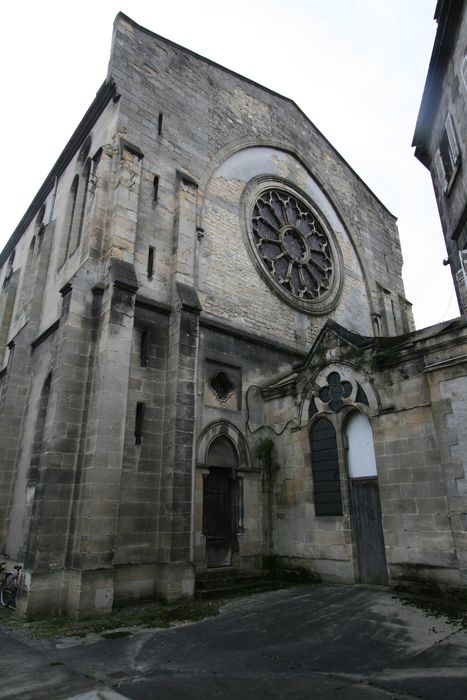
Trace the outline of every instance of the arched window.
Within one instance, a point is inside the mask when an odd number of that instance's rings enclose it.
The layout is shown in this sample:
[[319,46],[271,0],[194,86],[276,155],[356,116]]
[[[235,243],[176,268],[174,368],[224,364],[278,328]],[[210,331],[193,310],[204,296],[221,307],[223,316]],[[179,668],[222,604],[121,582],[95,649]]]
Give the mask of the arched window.
[[91,145],[91,137],[89,136],[83,145],[78,156],[77,163],[77,170],[71,186],[70,191],[65,222],[66,242],[60,264],[63,264],[66,259],[76,251],[81,242],[85,216],[88,189],[92,163],[91,158],[88,157]]
[[35,225],[36,230],[38,230],[41,226],[43,222],[45,214],[46,209],[46,205],[44,204],[43,204],[40,209],[38,214],[36,218]]
[[76,206],[77,202],[80,178],[78,174],[74,178],[70,190],[67,210],[66,223],[66,227],[67,235],[65,251],[64,260],[68,257],[73,248],[74,229],[76,226]]
[[377,476],[376,462],[371,425],[369,420],[366,416],[359,412],[353,412],[346,424],[345,430],[347,438],[348,450],[348,463],[349,475],[351,479],[358,478],[371,478]]
[[40,463],[45,429],[51,382],[51,374],[49,374],[45,381],[41,392],[34,432],[34,437],[30,462],[29,481],[36,481],[38,476],[38,470]]
[[42,244],[45,231],[44,216],[45,216],[46,206],[47,205],[43,204],[40,209],[35,222],[35,233],[37,237],[38,247],[38,251]]
[[36,244],[36,236],[33,236],[30,244],[22,281],[18,312],[21,312],[24,307],[28,302],[31,296],[33,287],[33,263]]
[[342,503],[339,466],[336,433],[333,425],[327,418],[319,418],[313,425],[310,431],[310,440],[315,509],[316,516],[331,516],[342,515]]
[[71,248],[71,253],[78,248],[81,241],[86,205],[87,194],[91,169],[91,159],[88,158],[81,172],[80,183],[78,190],[76,206],[76,234],[75,239],[73,242],[74,247]]
[[89,154],[90,149],[92,140],[91,136],[89,135],[86,139],[81,148],[78,158],[78,164],[82,166],[86,161],[87,158]]
[[13,272],[13,267],[15,256],[15,250],[13,250],[9,257],[5,276],[3,284],[4,289],[5,288],[9,282],[10,279]]
[[13,268],[15,257],[15,250],[13,250],[9,256],[0,296],[0,359],[3,358],[15,302],[17,289],[16,284],[13,279],[17,280],[18,274],[13,278]]

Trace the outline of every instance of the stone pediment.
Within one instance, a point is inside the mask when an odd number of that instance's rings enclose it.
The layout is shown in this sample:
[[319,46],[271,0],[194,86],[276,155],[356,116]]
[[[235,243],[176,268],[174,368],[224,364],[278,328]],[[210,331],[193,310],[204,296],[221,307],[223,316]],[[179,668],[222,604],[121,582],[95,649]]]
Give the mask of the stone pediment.
[[274,379],[267,385],[263,386],[262,391],[263,398],[267,400],[289,395],[296,395],[300,392],[297,385],[303,381],[303,376],[315,371],[324,365],[337,362],[354,362],[358,358],[362,359],[363,351],[367,348],[373,346],[375,339],[359,335],[349,330],[332,320],[328,320],[324,325],[303,362],[296,363],[287,374]]
[[307,357],[303,363],[299,366],[295,366],[294,369],[297,373],[305,370],[309,370],[331,362],[342,361],[354,361],[358,357],[362,357],[366,349],[374,346],[375,338],[360,335],[347,329],[338,323],[332,320],[327,320],[310,349]]

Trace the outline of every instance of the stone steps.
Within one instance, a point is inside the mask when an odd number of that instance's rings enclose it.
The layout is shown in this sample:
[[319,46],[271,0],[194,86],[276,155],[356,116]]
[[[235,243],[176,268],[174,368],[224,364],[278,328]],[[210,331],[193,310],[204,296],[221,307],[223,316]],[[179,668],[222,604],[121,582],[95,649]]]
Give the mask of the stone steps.
[[277,582],[270,578],[262,570],[241,570],[224,567],[217,569],[211,569],[201,574],[197,574],[195,594],[197,598],[213,598],[227,596],[237,593],[248,592],[259,590],[263,590],[277,587]]

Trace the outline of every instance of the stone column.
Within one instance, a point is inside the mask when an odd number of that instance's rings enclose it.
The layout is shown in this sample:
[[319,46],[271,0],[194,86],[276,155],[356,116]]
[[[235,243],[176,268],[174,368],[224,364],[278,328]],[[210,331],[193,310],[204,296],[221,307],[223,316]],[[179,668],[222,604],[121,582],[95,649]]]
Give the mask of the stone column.
[[[142,154],[135,146],[121,142],[119,167],[108,209],[103,197],[95,202],[97,228],[107,219],[107,238],[104,242],[103,281],[97,285],[97,268],[91,255],[62,292],[64,297],[49,399],[52,429],[46,441],[42,472],[33,510],[34,515],[28,552],[28,613],[49,608],[77,614],[93,610],[110,611],[113,600],[113,563],[115,538],[117,532],[131,352],[134,321],[134,301],[137,289],[137,281],[133,265]],[[100,171],[109,174],[111,153],[107,153]],[[91,235],[91,247],[97,239]],[[63,578],[61,587],[57,577]]]
[[121,261],[112,260],[109,283],[103,294],[98,333],[92,373],[81,470],[75,501],[72,540],[70,544],[70,569],[76,572],[70,579],[67,604],[68,610],[78,613],[96,609],[104,611],[112,608],[114,579],[113,562],[117,533],[127,411],[127,403],[134,321],[134,300],[137,289],[136,277],[132,266]]
[[161,486],[161,516],[158,543],[159,574],[155,589],[162,598],[169,601],[182,597],[192,597],[194,593],[193,534],[194,445],[195,437],[196,386],[200,304],[194,285],[196,237],[196,207],[197,185],[191,178],[178,172],[178,196],[175,225],[174,257],[171,318],[169,330],[169,345],[164,428],[164,452],[165,466]]
[[113,144],[105,144],[93,157],[93,163],[88,185],[88,205],[86,209],[86,217],[84,229],[87,233],[82,242],[82,255],[84,259],[88,257],[99,263],[104,246],[104,235],[111,202],[110,191],[112,180],[112,169],[114,162],[114,158],[118,153]]
[[91,293],[87,274],[78,274],[74,280],[74,285],[68,284],[62,289],[63,300],[59,327],[57,331],[47,414],[47,428],[43,436],[40,460],[24,561],[28,594],[23,604],[29,615],[46,609],[58,612],[63,609],[63,597],[65,592],[63,571],[66,565],[69,540],[70,517],[75,496],[75,486],[86,407],[89,372],[89,353],[92,329]]

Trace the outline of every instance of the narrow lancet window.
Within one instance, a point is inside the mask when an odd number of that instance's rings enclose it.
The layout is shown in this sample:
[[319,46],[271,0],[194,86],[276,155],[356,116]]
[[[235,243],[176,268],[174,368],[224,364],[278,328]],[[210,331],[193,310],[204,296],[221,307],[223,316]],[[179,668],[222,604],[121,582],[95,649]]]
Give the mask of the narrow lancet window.
[[140,356],[140,367],[147,367],[148,356],[149,342],[150,336],[149,331],[143,329],[141,333]]
[[147,270],[147,275],[150,280],[153,276],[154,270],[154,261],[155,251],[154,247],[150,246],[148,251]]
[[142,437],[144,417],[145,408],[145,404],[139,401],[136,406],[135,429],[135,444],[139,446],[142,442]]

